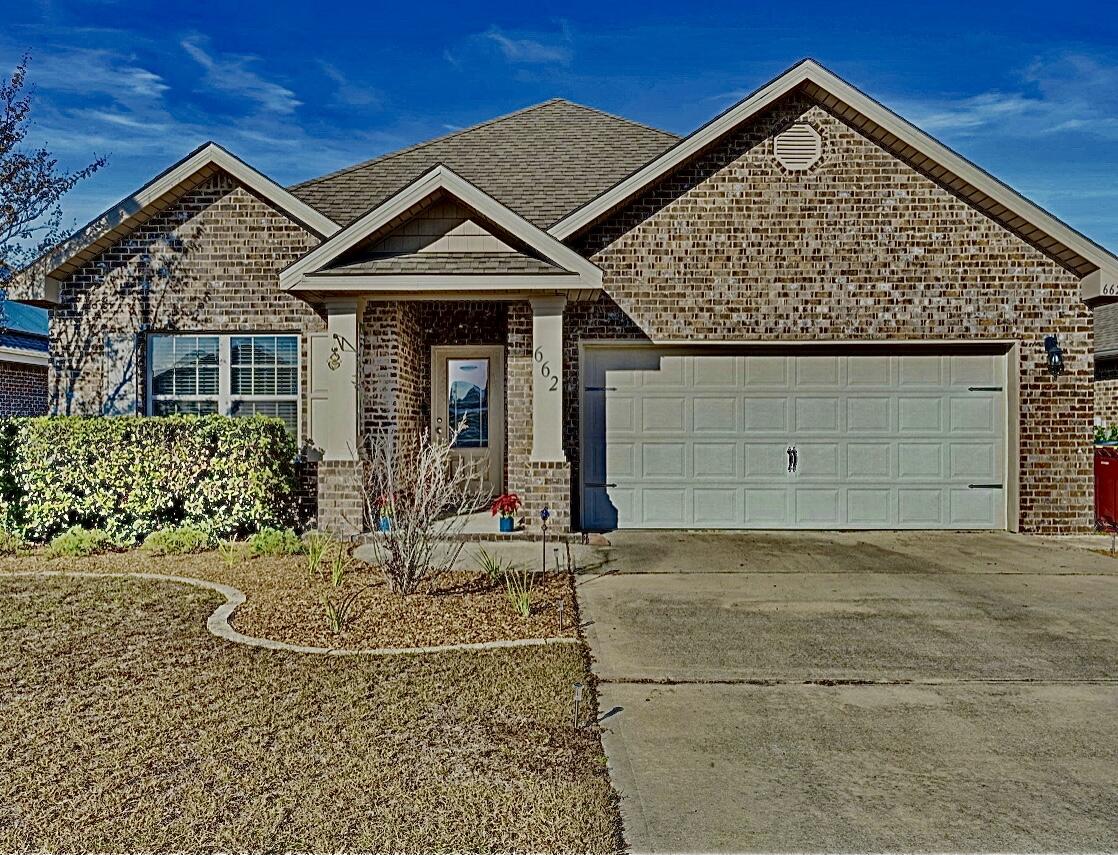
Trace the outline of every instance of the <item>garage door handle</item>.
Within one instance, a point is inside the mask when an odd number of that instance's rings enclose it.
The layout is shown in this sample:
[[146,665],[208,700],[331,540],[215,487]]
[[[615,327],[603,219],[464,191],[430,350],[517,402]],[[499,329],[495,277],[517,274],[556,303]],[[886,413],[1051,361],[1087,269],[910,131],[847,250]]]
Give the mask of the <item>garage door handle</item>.
[[998,392],[1003,391],[1003,387],[997,386],[972,386],[968,387],[968,391],[985,391]]
[[1004,485],[1000,484],[969,484],[967,488],[974,489],[1002,489]]
[[600,386],[590,386],[588,387],[584,387],[584,391],[589,392],[597,392],[612,391],[616,391],[616,387]]
[[615,483],[588,482],[586,484],[587,487],[608,488],[613,488],[618,485]]
[[788,462],[787,472],[791,473],[796,473],[798,466],[798,452],[795,446],[789,446],[787,450]]

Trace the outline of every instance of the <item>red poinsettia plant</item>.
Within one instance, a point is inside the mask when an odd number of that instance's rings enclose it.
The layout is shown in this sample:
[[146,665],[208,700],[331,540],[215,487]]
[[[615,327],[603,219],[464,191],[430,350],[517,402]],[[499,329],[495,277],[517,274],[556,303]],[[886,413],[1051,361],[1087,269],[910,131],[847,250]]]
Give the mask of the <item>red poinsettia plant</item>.
[[516,493],[506,493],[499,496],[494,500],[491,506],[491,516],[512,517],[522,507],[522,503],[519,497]]

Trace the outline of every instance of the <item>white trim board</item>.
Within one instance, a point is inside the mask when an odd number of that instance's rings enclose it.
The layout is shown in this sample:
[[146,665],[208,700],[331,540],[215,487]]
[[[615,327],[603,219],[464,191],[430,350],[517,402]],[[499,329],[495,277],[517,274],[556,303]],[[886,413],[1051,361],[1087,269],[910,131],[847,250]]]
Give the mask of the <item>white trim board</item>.
[[[315,288],[304,287],[304,282],[365,238],[422,203],[438,191],[444,191],[540,253],[543,257],[580,278],[582,287],[601,288],[602,272],[594,264],[546,232],[532,224],[442,164],[438,164],[402,190],[377,206],[281,272],[280,285],[287,290],[322,290],[324,277],[317,278]],[[517,278],[513,276],[489,275],[490,287]],[[345,279],[357,278],[334,275],[327,278],[336,280],[336,287],[341,287]],[[425,281],[423,274],[408,277],[418,287]],[[372,279],[383,280],[390,277],[359,276],[362,280]],[[437,275],[438,279],[448,280],[453,277]]]
[[49,355],[45,352],[20,348],[15,348],[4,346],[0,346],[0,362],[10,362],[45,367],[49,366]]
[[[567,240],[631,198],[797,87],[803,85],[814,86],[855,110],[888,133],[939,165],[943,174],[953,173],[975,189],[969,196],[991,199],[1026,225],[1031,224],[1074,253],[1088,265],[1108,271],[1104,276],[1109,282],[1118,279],[1118,257],[1056,218],[811,59],[806,59],[756,91],[602,194],[564,217],[548,230],[558,240]],[[1084,300],[1100,295],[1090,293],[1085,282]],[[1074,258],[1060,262],[1072,270]],[[1092,271],[1080,269],[1080,276],[1088,276]]]

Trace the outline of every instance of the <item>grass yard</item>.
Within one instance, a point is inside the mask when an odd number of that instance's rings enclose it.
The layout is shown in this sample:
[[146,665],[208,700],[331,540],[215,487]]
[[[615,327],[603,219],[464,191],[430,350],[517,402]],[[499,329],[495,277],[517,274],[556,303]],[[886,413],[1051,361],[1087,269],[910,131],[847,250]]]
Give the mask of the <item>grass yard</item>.
[[597,727],[571,727],[570,684],[589,680],[585,648],[572,645],[387,658],[310,656],[248,648],[212,637],[204,620],[223,599],[215,593],[172,583],[120,579],[6,577],[0,572],[0,850],[208,850],[613,851],[622,847],[615,796],[609,784]]

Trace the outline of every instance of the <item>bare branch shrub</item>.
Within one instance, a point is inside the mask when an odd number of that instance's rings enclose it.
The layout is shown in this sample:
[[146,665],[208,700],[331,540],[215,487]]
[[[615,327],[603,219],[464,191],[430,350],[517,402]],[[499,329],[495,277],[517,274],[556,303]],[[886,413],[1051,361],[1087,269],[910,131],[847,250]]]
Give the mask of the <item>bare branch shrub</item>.
[[389,520],[387,530],[375,532],[372,541],[375,562],[380,568],[391,591],[400,594],[413,594],[422,583],[451,570],[465,543],[458,537],[466,526],[469,514],[480,508],[488,497],[482,486],[477,465],[460,462],[452,450],[461,425],[448,440],[419,439],[403,454],[397,450],[395,432],[385,432],[370,443],[364,488],[367,518],[374,522],[386,516]]

